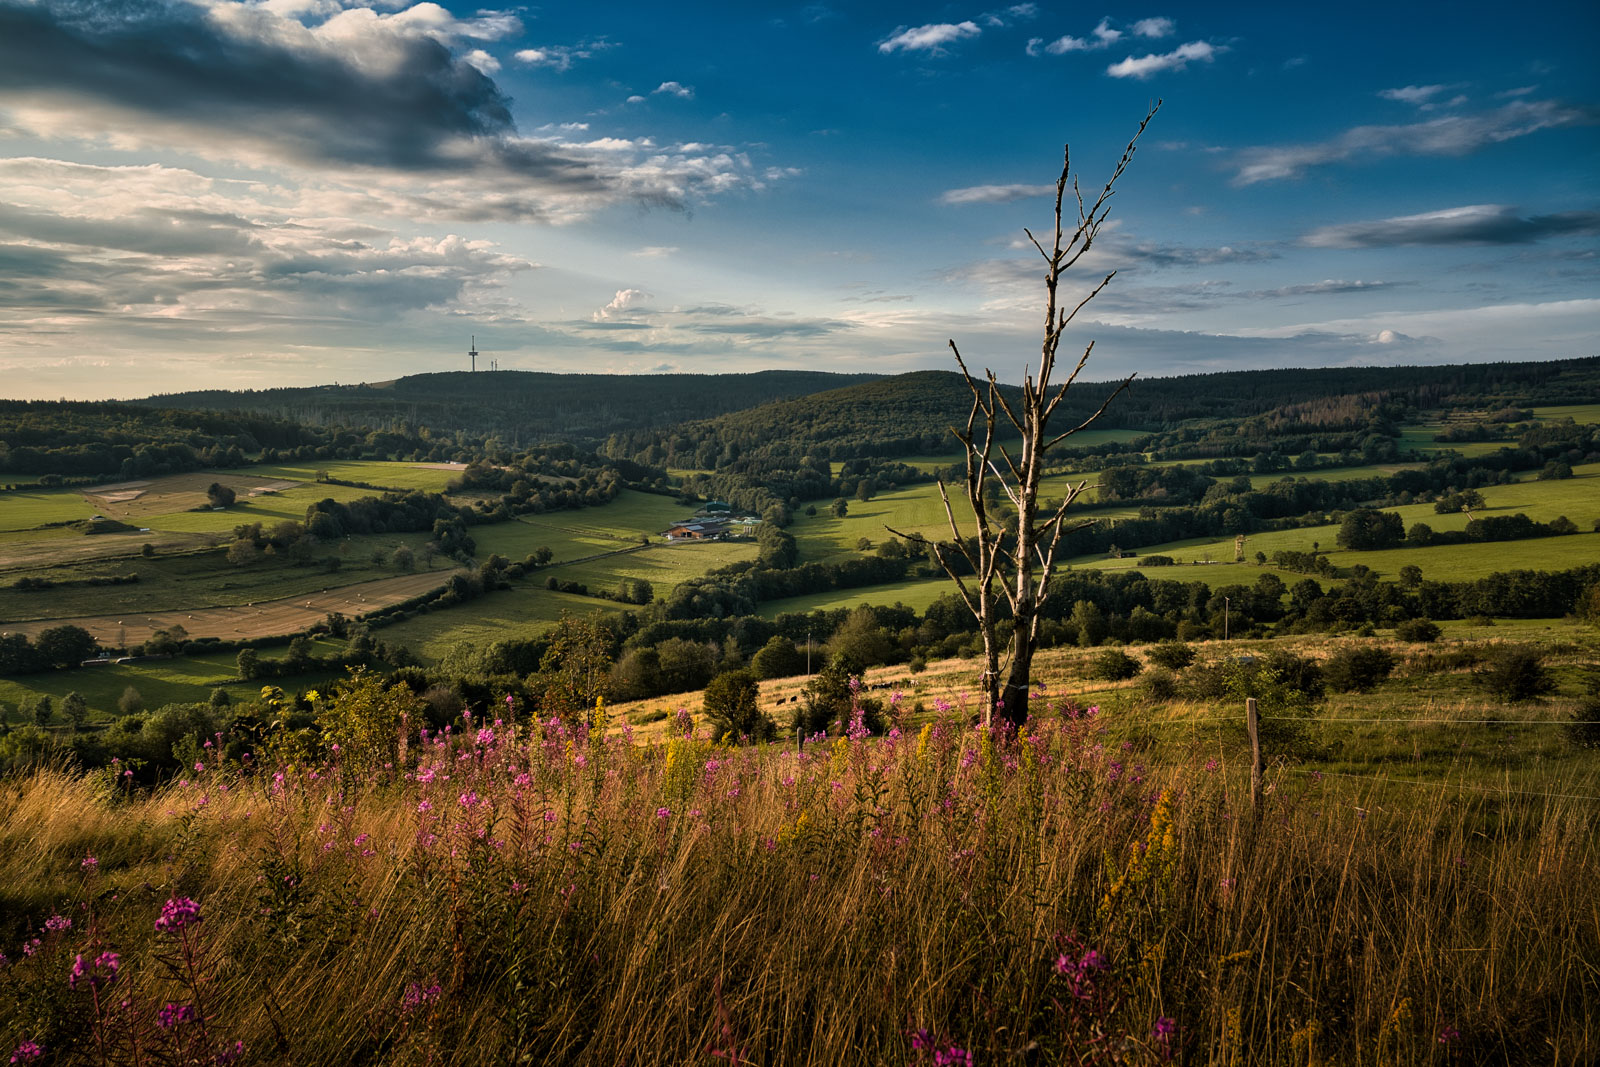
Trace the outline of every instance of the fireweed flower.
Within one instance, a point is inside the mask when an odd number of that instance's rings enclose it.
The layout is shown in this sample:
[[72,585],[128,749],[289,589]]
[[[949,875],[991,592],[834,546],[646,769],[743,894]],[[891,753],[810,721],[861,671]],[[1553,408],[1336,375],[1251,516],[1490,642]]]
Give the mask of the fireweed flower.
[[64,932],[72,927],[72,921],[60,915],[53,915],[44,923],[44,930],[51,932]]
[[157,1013],[157,1024],[161,1029],[169,1030],[181,1025],[194,1021],[196,1014],[193,1005],[185,1004],[167,1003]]
[[107,984],[115,980],[120,966],[120,957],[116,952],[104,951],[91,963],[87,962],[82,954],[77,954],[69,974],[69,989],[76,989],[80,982],[86,982],[91,989]]
[[1178,1027],[1175,1020],[1169,1017],[1159,1016],[1150,1030],[1150,1038],[1157,1045],[1165,1059],[1169,1059],[1171,1055],[1171,1044],[1176,1035]]
[[156,920],[155,927],[158,932],[176,932],[188,926],[199,924],[202,920],[198,903],[189,898],[176,898],[167,900],[163,907],[161,917]]
[[41,1058],[44,1053],[44,1047],[31,1040],[23,1040],[8,1059],[11,1064],[31,1063]]
[[659,807],[656,811],[656,817],[659,819],[664,819],[669,818],[672,814],[669,807]]
[[80,864],[80,868],[86,872],[92,873],[96,871],[98,866],[98,862],[97,858],[91,855],[87,855]]

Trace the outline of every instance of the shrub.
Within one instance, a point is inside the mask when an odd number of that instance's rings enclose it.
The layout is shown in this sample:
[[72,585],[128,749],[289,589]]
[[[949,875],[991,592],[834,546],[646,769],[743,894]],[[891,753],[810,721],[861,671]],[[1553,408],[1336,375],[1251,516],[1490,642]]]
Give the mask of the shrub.
[[1120,681],[1136,677],[1143,668],[1140,662],[1119,649],[1106,649],[1095,656],[1091,663],[1091,677],[1109,681]]
[[1171,671],[1181,671],[1195,660],[1197,653],[1191,646],[1180,641],[1163,641],[1148,651],[1148,658],[1154,663]]
[[1321,670],[1328,685],[1340,692],[1366,692],[1389,677],[1395,666],[1394,657],[1385,648],[1369,645],[1346,645],[1327,659]]
[[1600,695],[1591,695],[1582,701],[1564,728],[1569,741],[1579,747],[1589,749],[1600,749]]
[[703,710],[711,726],[713,741],[738,741],[744,738],[754,741],[768,741],[776,737],[776,724],[758,707],[759,681],[749,670],[741,669],[720,674],[713,678],[704,691]]
[[1526,701],[1552,692],[1556,685],[1544,665],[1541,653],[1535,649],[1524,646],[1511,646],[1502,650],[1492,658],[1486,666],[1475,675],[1475,682],[1497,697],[1510,702]]
[[1141,691],[1145,698],[1153,702],[1161,703],[1172,700],[1178,693],[1177,679],[1170,670],[1159,666],[1145,672],[1139,683]]
[[1429,620],[1420,618],[1403,621],[1396,629],[1396,634],[1402,640],[1415,643],[1431,643],[1438,639],[1442,631],[1437,625]]

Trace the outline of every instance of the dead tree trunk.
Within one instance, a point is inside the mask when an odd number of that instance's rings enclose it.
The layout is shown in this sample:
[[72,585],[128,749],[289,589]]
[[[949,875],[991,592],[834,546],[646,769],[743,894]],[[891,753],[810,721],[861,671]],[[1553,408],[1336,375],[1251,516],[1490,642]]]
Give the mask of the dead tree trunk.
[[[965,492],[975,518],[969,534],[957,520],[945,482],[938,482],[954,544],[886,528],[893,534],[929,547],[976,619],[984,642],[984,723],[989,724],[996,713],[1018,726],[1028,718],[1032,659],[1037,646],[1041,609],[1062,537],[1094,520],[1069,526],[1067,510],[1089,486],[1087,480],[1068,486],[1060,502],[1040,501],[1039,489],[1051,449],[1096,421],[1133,379],[1125,379],[1086,420],[1052,435],[1049,421],[1089,361],[1094,343],[1089,344],[1064,382],[1054,382],[1057,352],[1064,333],[1078,314],[1116,275],[1112,270],[1069,310],[1059,301],[1061,277],[1087,253],[1107,216],[1115,186],[1134,155],[1136,143],[1160,106],[1159,101],[1142,121],[1101,192],[1087,205],[1072,173],[1068,148],[1056,186],[1054,236],[1048,247],[1027,230],[1028,239],[1046,262],[1044,334],[1037,378],[1025,370],[1019,399],[1012,405],[991,369],[980,379],[972,374],[954,341],[949,345],[974,398],[965,429],[951,429],[965,450]],[[992,522],[983,493],[992,477],[1018,512],[1014,532]],[[997,630],[1002,597],[1015,624],[1003,666]],[[1076,219],[1063,218],[1075,201]],[[1016,453],[1006,446],[1014,435]]]

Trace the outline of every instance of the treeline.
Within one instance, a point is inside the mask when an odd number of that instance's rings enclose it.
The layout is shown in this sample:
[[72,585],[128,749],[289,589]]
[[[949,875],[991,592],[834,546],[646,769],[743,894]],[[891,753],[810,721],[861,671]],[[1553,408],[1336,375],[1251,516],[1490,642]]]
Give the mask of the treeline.
[[93,402],[0,401],[0,477],[6,472],[44,474],[43,484],[85,484],[97,481],[145,478],[203,469],[236,468],[259,462],[395,458],[419,461],[443,461],[469,458],[484,448],[484,440],[465,434],[423,432],[411,434],[337,426],[310,426],[291,420],[241,412],[171,410],[132,404]]
[[[1143,380],[1117,399],[1097,425],[1175,435],[1140,443],[1139,451],[1164,451],[1163,459],[1256,454],[1274,448],[1285,452],[1363,450],[1374,435],[1393,437],[1394,423],[1416,409],[1446,406],[1492,407],[1513,400],[1526,404],[1582,403],[1600,391],[1600,358],[1542,363],[1431,367],[1264,370]],[[784,401],[665,429],[642,428],[617,432],[605,444],[606,455],[630,457],[653,466],[719,469],[743,457],[773,448],[813,455],[825,450],[832,459],[899,456],[952,450],[950,427],[964,425],[972,400],[966,384],[956,373],[926,370]],[[1098,408],[1115,384],[1086,382],[1073,387],[1057,414],[1063,426],[1080,421]],[[1178,430],[1178,424],[1192,419],[1203,423]],[[1015,400],[1016,390],[1002,386],[1006,399]]]
[[154,396],[142,402],[169,408],[262,413],[315,425],[364,425],[410,435],[428,428],[453,427],[475,435],[498,448],[512,450],[548,441],[566,441],[585,448],[595,447],[618,431],[674,425],[876,378],[870,374],[836,374],[808,371],[766,371],[748,374],[676,375],[560,374],[507,370],[418,374],[379,384],[340,385],[248,391],[202,391]]
[[[1042,647],[1190,641],[1229,636],[1236,638],[1402,626],[1412,621],[1490,617],[1551,617],[1600,607],[1600,564],[1559,572],[1514,571],[1463,582],[1431,581],[1410,567],[1401,582],[1380,582],[1368,569],[1357,568],[1334,590],[1309,577],[1290,586],[1268,571],[1251,582],[1213,588],[1202,582],[1149,577],[1140,572],[1069,572],[1051,581],[1040,622]],[[856,669],[905,662],[913,671],[932,658],[978,655],[982,646],[969,610],[953,591],[920,613],[901,605],[833,609],[768,619],[748,613],[673,618],[657,604],[650,612],[597,616],[581,624],[593,654],[587,670],[605,677],[605,694],[615,699],[638,699],[701,688],[716,674],[748,668],[761,678],[800,674],[808,664],[813,671],[836,659]],[[514,686],[518,695],[537,702],[540,672],[549,669],[563,639],[561,628],[539,636],[498,641],[486,646],[458,645],[435,670],[419,672],[418,683],[456,688]],[[1432,633],[1421,625],[1406,627],[1408,634]]]

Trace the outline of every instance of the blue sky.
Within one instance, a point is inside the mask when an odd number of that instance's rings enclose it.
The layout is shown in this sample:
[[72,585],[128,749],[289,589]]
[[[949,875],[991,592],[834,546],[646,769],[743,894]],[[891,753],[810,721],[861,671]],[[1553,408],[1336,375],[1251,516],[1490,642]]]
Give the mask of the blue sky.
[[375,381],[422,370],[464,368],[468,336],[503,368],[599,371],[902,370],[949,366],[946,339],[1011,379],[1037,351],[1042,288],[1021,228],[1047,226],[1064,142],[1085,187],[1100,185],[1151,103],[1163,99],[1076,284],[1120,274],[1082,316],[1075,341],[1097,341],[1092,378],[1258,367],[1560,358],[1600,353],[1600,67],[1600,20],[1591,4],[1435,5],[635,4],[485,7],[388,0],[0,0],[0,394],[17,397],[133,396],[189,388]]

